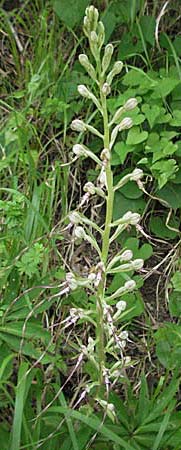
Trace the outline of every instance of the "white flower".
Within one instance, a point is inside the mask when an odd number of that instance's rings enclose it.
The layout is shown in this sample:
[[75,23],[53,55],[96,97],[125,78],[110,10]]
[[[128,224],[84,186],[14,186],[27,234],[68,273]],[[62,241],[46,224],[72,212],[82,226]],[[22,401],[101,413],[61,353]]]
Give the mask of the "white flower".
[[130,261],[133,257],[133,252],[130,250],[125,250],[121,255],[119,261],[119,262],[124,261]]
[[86,131],[86,127],[83,121],[78,119],[76,119],[72,121],[71,126],[72,130],[79,131],[77,132],[82,132]]
[[73,147],[73,152],[78,156],[84,156],[85,154],[85,149],[83,145],[79,144],[75,144]]
[[131,98],[128,100],[127,101],[124,106],[124,110],[128,111],[132,110],[137,106],[138,102],[136,98]]
[[116,307],[119,312],[123,312],[125,310],[127,305],[126,302],[121,300],[122,301],[117,302]]
[[86,235],[84,228],[80,226],[76,226],[74,232],[75,237],[79,239],[85,239]]
[[120,122],[119,127],[119,131],[126,129],[128,129],[132,127],[133,123],[132,119],[128,117],[125,118]]
[[143,266],[144,262],[143,259],[137,259],[132,262],[132,266],[134,270],[140,270]]
[[78,88],[77,88],[80,95],[81,95],[86,98],[89,98],[90,97],[90,93],[88,89],[87,89],[85,85],[78,85]]
[[88,192],[92,195],[96,194],[95,193],[95,187],[93,183],[91,182],[87,182],[84,186],[84,188],[83,188],[85,192]]
[[103,95],[107,96],[108,95],[110,94],[111,90],[110,85],[108,83],[104,83],[102,87],[102,91]]
[[79,224],[80,222],[80,217],[78,213],[77,212],[73,212],[69,214],[69,219],[72,224]]
[[128,280],[124,285],[125,289],[129,291],[131,291],[135,289],[136,285],[135,281],[133,280]]
[[143,176],[143,171],[140,169],[136,168],[132,173],[130,176],[130,181],[139,181]]

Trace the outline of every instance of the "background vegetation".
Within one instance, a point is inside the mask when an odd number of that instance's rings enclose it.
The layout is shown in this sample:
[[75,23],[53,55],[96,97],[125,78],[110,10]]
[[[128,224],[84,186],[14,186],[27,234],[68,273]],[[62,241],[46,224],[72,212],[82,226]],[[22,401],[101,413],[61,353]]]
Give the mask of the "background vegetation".
[[[135,125],[115,144],[112,161],[115,183],[137,166],[144,171],[142,191],[131,181],[116,192],[114,207],[114,220],[129,210],[141,214],[142,219],[139,228],[125,231],[117,240],[116,249],[127,247],[133,251],[134,257],[145,259],[144,268],[135,277],[139,289],[134,293],[128,293],[123,297],[129,307],[122,319],[122,327],[130,332],[124,354],[132,359],[111,389],[110,401],[114,406],[115,415],[107,414],[98,403],[93,402],[85,388],[88,379],[95,380],[91,364],[80,361],[80,341],[86,344],[91,331],[90,323],[84,324],[79,317],[77,324],[68,322],[70,308],[90,308],[86,291],[79,288],[68,295],[60,296],[61,287],[65,277],[65,271],[71,268],[81,273],[85,265],[94,266],[94,258],[85,244],[75,245],[68,228],[68,214],[81,200],[83,183],[97,179],[97,165],[85,159],[73,162],[72,146],[81,141],[81,134],[77,137],[70,127],[72,119],[83,117],[99,126],[99,120],[88,103],[78,97],[77,84],[85,84],[91,87],[90,80],[79,63],[78,54],[83,53],[87,43],[82,31],[82,22],[86,6],[90,5],[89,0],[1,1],[0,17],[1,23],[1,74],[0,195],[1,226],[0,253],[1,262],[0,269],[0,433],[2,450],[38,449],[67,450],[119,450],[126,449],[179,450],[181,439],[180,423],[181,419],[179,386],[181,358],[181,288],[180,221],[181,199],[181,43],[180,26],[181,8],[180,1],[115,0],[91,2],[98,8],[106,30],[106,42],[112,42],[116,48],[115,57],[123,61],[124,68],[120,76],[115,79],[108,101],[109,113],[113,112],[132,96],[138,99],[138,107],[129,113]],[[90,213],[92,218],[97,224],[105,210],[94,201]],[[101,149],[99,139],[86,134],[87,144],[97,154]],[[110,295],[126,281],[117,273],[109,286]]]

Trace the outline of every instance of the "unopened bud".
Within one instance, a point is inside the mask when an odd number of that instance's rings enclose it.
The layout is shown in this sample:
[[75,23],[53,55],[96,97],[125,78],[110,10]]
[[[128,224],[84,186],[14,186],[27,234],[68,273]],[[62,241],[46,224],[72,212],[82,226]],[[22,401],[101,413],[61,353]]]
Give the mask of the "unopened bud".
[[127,111],[133,110],[136,106],[137,106],[138,102],[136,98],[131,98],[128,100],[127,101],[124,106],[124,110]]
[[126,223],[130,224],[131,225],[135,225],[139,222],[140,218],[140,215],[137,213],[133,213],[130,211],[126,212],[122,218],[123,222]]
[[104,96],[106,96],[110,94],[111,90],[110,85],[108,83],[104,83],[102,87],[102,92]]
[[79,57],[79,61],[81,65],[85,68],[90,76],[93,80],[96,80],[96,73],[94,68],[90,62],[87,56],[88,55],[82,54],[80,54]]
[[105,37],[105,30],[104,25],[102,21],[100,21],[99,20],[97,29],[98,33],[98,45],[99,49],[101,49],[104,43]]
[[69,271],[66,275],[66,281],[70,289],[73,290],[77,289],[78,285],[77,280],[75,278],[74,274],[70,272]]
[[97,44],[98,42],[98,37],[96,32],[94,31],[92,31],[90,35],[90,39],[93,44]]
[[134,270],[140,270],[143,266],[144,262],[143,259],[137,259],[132,262],[132,266]]
[[95,193],[95,187],[93,183],[91,182],[87,182],[84,186],[84,191],[90,193],[92,195],[96,194]]
[[126,250],[121,254],[119,262],[120,260],[120,262],[123,261],[130,261],[133,257],[133,252],[130,250]]
[[113,68],[109,74],[108,74],[106,82],[111,85],[113,78],[120,73],[123,67],[123,65],[122,61],[118,61],[114,64]]
[[85,154],[85,150],[83,145],[79,144],[75,144],[73,147],[73,152],[78,156],[84,156]]
[[121,301],[117,302],[116,307],[118,311],[119,309],[119,312],[123,312],[125,310],[127,305],[125,301],[119,300]]
[[72,224],[79,224],[80,222],[80,217],[78,213],[77,212],[73,212],[69,214],[69,219]]
[[119,334],[119,338],[125,340],[129,339],[128,338],[128,332],[124,330],[125,331],[123,331]]
[[131,291],[135,289],[136,285],[135,281],[134,280],[131,280],[127,281],[124,285],[125,289],[129,291]]
[[78,119],[76,119],[72,121],[71,126],[72,130],[80,132],[82,132],[86,131],[86,127],[83,121]]
[[102,65],[103,75],[106,72],[110,64],[112,55],[113,53],[114,48],[112,44],[107,44],[105,48],[103,57],[102,61]]
[[130,181],[139,181],[143,176],[143,171],[141,169],[135,168],[130,177]]
[[85,239],[86,234],[84,228],[80,226],[77,226],[74,231],[74,234],[76,238],[81,239]]
[[80,95],[86,98],[89,98],[90,97],[90,93],[88,89],[87,89],[85,85],[78,85],[78,88],[77,88]]
[[127,117],[123,119],[119,125],[119,131],[121,131],[125,129],[128,129],[132,127],[133,123],[132,119],[128,117]]

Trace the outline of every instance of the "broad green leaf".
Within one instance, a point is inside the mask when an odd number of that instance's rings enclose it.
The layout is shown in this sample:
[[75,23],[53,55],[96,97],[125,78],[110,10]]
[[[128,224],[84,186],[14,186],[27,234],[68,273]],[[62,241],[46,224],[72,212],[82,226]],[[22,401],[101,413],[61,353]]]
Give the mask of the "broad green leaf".
[[166,323],[163,328],[161,328],[155,333],[156,349],[156,353],[159,360],[163,366],[171,370],[176,367],[180,368],[181,364],[181,326],[173,323]]
[[[128,154],[134,151],[135,147],[133,145],[131,146],[127,145],[126,143],[121,141],[122,142],[117,142],[114,147],[113,156],[114,159],[114,154],[115,152],[118,157],[118,164],[122,164],[124,163],[126,158]],[[112,164],[112,161],[111,162]]]
[[122,188],[119,189],[119,193],[120,192],[127,198],[132,199],[136,199],[142,197],[143,193],[142,192],[139,188],[135,182],[131,181],[127,182]]
[[156,162],[153,165],[152,163],[151,169],[155,177],[158,181],[159,189],[163,188],[168,181],[169,180],[173,179],[178,169],[177,163],[175,159],[163,160],[163,159]]
[[177,210],[175,209],[181,208],[181,185],[179,184],[177,184],[169,183],[160,190],[159,189],[156,193],[156,196],[161,199],[165,200],[168,205],[169,206],[174,209]]
[[181,273],[180,271],[176,271],[172,277],[171,280],[171,282],[175,291],[180,292],[181,292]]
[[146,131],[140,131],[140,128],[137,126],[135,126],[129,130],[126,142],[126,144],[131,145],[135,145],[139,144],[143,142],[147,139],[148,135],[148,132]]
[[181,112],[180,110],[176,110],[174,111],[173,112],[173,116],[171,120],[169,122],[170,125],[173,126],[177,127],[181,127]]
[[149,123],[151,129],[154,125],[156,120],[160,113],[160,107],[157,105],[153,105],[145,104],[142,106],[142,110],[146,117]]
[[168,305],[171,316],[180,318],[181,316],[181,296],[180,291],[174,291],[169,294],[169,303]]
[[157,86],[156,85],[152,94],[151,93],[151,98],[154,99],[163,98],[167,97],[180,82],[179,79],[176,79],[169,77],[161,79],[160,79]]
[[142,30],[143,36],[146,42],[147,42],[152,46],[154,46],[155,40],[155,34],[156,20],[154,16],[144,15],[143,15],[140,20],[140,25]]
[[66,26],[73,28],[77,23],[79,23],[82,18],[84,14],[85,8],[88,6],[89,2],[88,0],[69,0],[67,3],[67,0],[54,0],[53,3],[54,8],[55,12],[62,22],[64,22]]
[[115,195],[114,207],[113,212],[113,216],[114,220],[116,220],[124,215],[127,211],[131,210],[133,212],[142,213],[145,207],[145,201],[142,197],[135,199],[127,199],[124,195],[119,192],[116,192]]
[[[153,233],[158,237],[165,239],[174,239],[177,235],[178,234],[176,231],[169,229],[166,225],[167,216],[161,217],[152,216],[150,220],[150,228],[152,232]],[[173,217],[169,222],[169,225],[172,227],[177,229],[179,226],[179,221],[177,218]]]

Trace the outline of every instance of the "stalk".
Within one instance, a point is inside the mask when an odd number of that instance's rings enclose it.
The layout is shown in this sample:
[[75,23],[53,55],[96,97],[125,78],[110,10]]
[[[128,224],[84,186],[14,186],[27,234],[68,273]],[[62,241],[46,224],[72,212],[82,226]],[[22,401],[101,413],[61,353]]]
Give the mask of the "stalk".
[[[106,359],[105,355],[104,334],[104,310],[103,306],[105,289],[106,283],[106,277],[105,275],[98,288],[97,297],[97,354],[99,365],[99,378],[100,386],[104,384],[103,370],[105,366]],[[113,178],[110,161],[109,161],[106,168],[107,187],[106,208],[106,212],[105,225],[103,234],[101,254],[101,259],[105,266],[106,265],[109,249],[110,225],[112,221],[113,207],[114,198],[113,183]],[[103,114],[104,136],[104,148],[109,149],[110,140],[109,133],[108,118],[106,98],[102,93],[102,84],[100,81],[100,93],[101,103]]]

